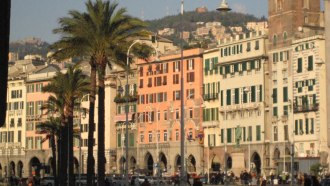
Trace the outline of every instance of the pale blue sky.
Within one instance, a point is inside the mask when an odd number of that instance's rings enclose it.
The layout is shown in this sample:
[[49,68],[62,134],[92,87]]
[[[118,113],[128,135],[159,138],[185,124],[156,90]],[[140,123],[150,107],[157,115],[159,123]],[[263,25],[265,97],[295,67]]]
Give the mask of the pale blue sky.
[[[85,11],[85,4],[86,0],[12,0],[11,29],[11,41],[13,41],[27,37],[37,37],[49,42],[53,42],[58,39],[58,36],[52,34],[52,30],[58,26],[57,22],[59,17],[67,16],[67,11],[73,9],[83,11]],[[180,10],[181,0],[117,0],[117,1],[121,7],[126,7],[129,14],[146,20],[164,17],[164,16],[178,14]],[[267,16],[267,0],[227,0],[229,4],[233,9],[235,11],[253,14],[259,17],[263,15]],[[197,7],[202,6],[206,6],[210,11],[216,9],[220,2],[220,0],[184,0],[184,10],[193,10]]]

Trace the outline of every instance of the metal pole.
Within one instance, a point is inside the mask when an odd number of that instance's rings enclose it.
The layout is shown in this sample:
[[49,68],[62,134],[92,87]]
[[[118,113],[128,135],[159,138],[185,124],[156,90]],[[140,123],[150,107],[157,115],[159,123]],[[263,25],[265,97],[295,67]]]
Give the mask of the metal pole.
[[82,166],[80,165],[82,165],[81,160],[81,140],[82,142],[81,137],[81,131],[82,133],[81,128],[81,105],[83,97],[82,97],[80,101],[79,108],[79,131],[80,129],[79,138],[79,163],[78,173],[79,183],[78,181],[79,186],[81,186],[81,170]]
[[160,136],[159,130],[158,119],[159,119],[158,116],[158,105],[157,107],[157,111],[156,109],[157,116],[156,114],[157,133],[156,132],[157,136],[156,135],[157,139],[157,147],[156,145],[157,153],[157,186],[161,185],[160,184],[160,168],[159,161],[160,163],[159,156],[159,140],[158,136]]
[[293,180],[294,172],[294,140],[291,145],[291,153],[292,151],[291,156],[291,181],[290,185],[293,185],[294,179]]
[[180,172],[181,180],[180,185],[183,186],[185,183],[185,160],[184,150],[185,140],[184,113],[184,98],[183,100],[184,94],[184,79],[183,74],[184,76],[183,69],[184,65],[183,64],[183,40],[182,42],[183,36],[183,16],[184,0],[181,0],[181,38],[180,42],[181,54],[181,61],[180,65],[181,75],[181,93],[180,91],[181,97],[180,95],[181,103],[181,127],[180,125],[181,135],[180,148],[181,154],[180,161],[181,167]]
[[[125,185],[128,186],[129,186],[128,168],[128,111],[129,113],[128,99],[126,99],[125,109],[126,117],[125,123],[126,127],[125,138],[125,148],[126,152],[125,157]],[[126,98],[127,98],[129,94],[128,90],[129,86],[128,78],[129,80],[129,56],[130,50],[133,46],[134,45],[140,41],[141,40],[137,40],[133,42],[128,49],[127,53],[126,70],[126,81],[125,94]]]

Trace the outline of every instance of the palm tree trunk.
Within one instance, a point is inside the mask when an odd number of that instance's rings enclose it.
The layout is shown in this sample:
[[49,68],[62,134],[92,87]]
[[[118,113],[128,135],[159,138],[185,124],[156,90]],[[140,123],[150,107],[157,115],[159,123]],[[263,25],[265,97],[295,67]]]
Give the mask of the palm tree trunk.
[[105,89],[104,82],[105,66],[101,65],[99,69],[98,84],[98,149],[97,156],[98,154],[97,164],[98,169],[97,174],[98,172],[98,177],[97,182],[98,180],[98,186],[104,186],[105,176],[105,117],[104,119],[105,113],[105,104],[104,106],[105,98]]
[[61,138],[61,152],[60,156],[61,160],[60,165],[61,163],[60,176],[60,185],[63,186],[67,185],[67,177],[68,173],[67,169],[68,151],[68,126],[66,122],[63,127],[62,125]]
[[1,35],[0,42],[0,72],[1,76],[0,77],[0,88],[1,86],[0,93],[0,127],[2,127],[5,122],[6,112],[7,87],[8,65],[9,42],[10,30],[10,17],[11,1],[9,0],[1,0],[0,3],[0,37]]
[[62,186],[61,184],[62,182],[61,183],[62,178],[61,176],[62,176],[61,172],[60,171],[62,170],[61,166],[62,168],[61,152],[62,154],[61,149],[61,134],[62,126],[59,131],[58,137],[57,140],[57,170],[58,170],[57,174],[60,179],[61,177],[61,179],[58,180],[58,184]]
[[57,172],[56,165],[56,150],[55,137],[53,134],[50,139],[51,146],[52,152],[52,156],[53,156],[51,164],[53,172],[54,182],[55,186],[58,186]]
[[90,105],[89,108],[89,120],[88,139],[88,148],[87,167],[87,185],[92,185],[94,181],[94,177],[95,163],[93,155],[94,137],[95,126],[94,123],[95,102],[96,88],[96,67],[95,63],[91,60],[90,64],[91,68],[91,72],[90,79],[91,79],[90,84],[91,88],[89,98]]
[[69,185],[74,185],[74,165],[73,160],[74,162],[73,147],[73,116],[74,104],[74,100],[72,100],[68,108],[68,124],[67,122],[68,128],[68,165]]

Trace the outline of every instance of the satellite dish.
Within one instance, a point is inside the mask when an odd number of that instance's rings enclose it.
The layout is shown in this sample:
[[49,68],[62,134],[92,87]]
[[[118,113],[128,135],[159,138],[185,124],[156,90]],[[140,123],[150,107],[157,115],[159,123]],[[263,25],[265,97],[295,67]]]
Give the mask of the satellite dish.
[[300,25],[298,28],[299,33],[300,32],[304,31],[303,30],[303,29]]

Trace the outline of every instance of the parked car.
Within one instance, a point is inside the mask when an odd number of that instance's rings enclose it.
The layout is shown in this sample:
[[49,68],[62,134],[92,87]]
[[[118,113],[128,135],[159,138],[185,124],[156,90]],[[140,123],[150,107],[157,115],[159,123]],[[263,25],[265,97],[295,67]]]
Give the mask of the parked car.
[[41,177],[40,184],[42,186],[54,186],[55,185],[54,181],[54,177],[43,177],[42,179]]

